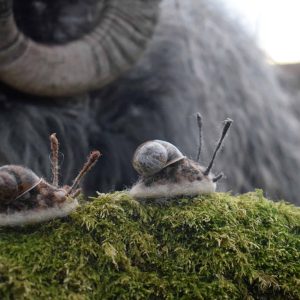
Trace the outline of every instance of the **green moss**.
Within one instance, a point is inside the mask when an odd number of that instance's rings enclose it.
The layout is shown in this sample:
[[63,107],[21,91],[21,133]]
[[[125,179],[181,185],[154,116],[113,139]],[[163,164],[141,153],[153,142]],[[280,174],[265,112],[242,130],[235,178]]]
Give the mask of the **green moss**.
[[70,216],[61,220],[55,220],[44,224],[15,229],[0,229],[0,299],[250,299],[300,299],[300,209],[284,203],[274,203],[263,198],[261,191],[235,197],[220,193],[189,199],[175,200],[166,205],[147,203],[141,204],[133,200],[125,193],[103,194],[82,206]]

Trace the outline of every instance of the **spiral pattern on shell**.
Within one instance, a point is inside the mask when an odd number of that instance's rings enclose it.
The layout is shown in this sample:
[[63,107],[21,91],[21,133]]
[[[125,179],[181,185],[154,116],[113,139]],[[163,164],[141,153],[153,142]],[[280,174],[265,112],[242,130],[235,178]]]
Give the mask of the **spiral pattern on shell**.
[[15,200],[16,198],[30,190],[36,186],[40,182],[40,178],[31,170],[21,166],[13,165],[7,165],[0,167],[0,201],[3,203],[8,203]]
[[134,154],[133,159],[133,167],[140,175],[145,176],[150,176],[156,174],[164,168],[184,158],[183,154],[172,144],[164,141],[158,140],[152,140],[144,143],[138,147]]

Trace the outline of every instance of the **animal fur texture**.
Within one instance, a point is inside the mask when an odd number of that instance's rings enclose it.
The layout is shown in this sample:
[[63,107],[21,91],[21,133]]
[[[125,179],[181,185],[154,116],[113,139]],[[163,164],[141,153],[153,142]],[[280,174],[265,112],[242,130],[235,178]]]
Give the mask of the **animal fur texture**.
[[[220,189],[243,192],[262,187],[267,195],[274,198],[281,198],[300,204],[300,124],[293,109],[292,95],[284,90],[274,70],[268,66],[263,55],[257,48],[252,40],[228,14],[219,2],[208,0],[188,0],[182,1],[164,0],[161,4],[161,12],[156,31],[145,52],[137,64],[112,83],[99,90],[68,98],[46,98],[27,95],[0,84],[0,165],[12,163],[26,165],[40,175],[49,173],[49,149],[47,136],[55,131],[61,142],[61,150],[68,159],[60,166],[64,182],[70,181],[81,165],[87,152],[92,148],[101,150],[103,157],[98,165],[87,177],[84,187],[87,193],[110,191],[127,187],[136,181],[137,177],[131,165],[131,158],[137,146],[146,140],[159,139],[170,141],[190,157],[195,157],[197,150],[197,128],[194,114],[199,111],[204,118],[205,146],[202,166],[208,162],[220,129],[216,124],[227,117],[232,118],[235,122],[225,148],[215,165],[213,172],[223,171],[227,178]],[[19,28],[36,41],[53,44],[73,40],[90,31],[97,22],[97,1],[47,0],[16,0],[14,9]]]

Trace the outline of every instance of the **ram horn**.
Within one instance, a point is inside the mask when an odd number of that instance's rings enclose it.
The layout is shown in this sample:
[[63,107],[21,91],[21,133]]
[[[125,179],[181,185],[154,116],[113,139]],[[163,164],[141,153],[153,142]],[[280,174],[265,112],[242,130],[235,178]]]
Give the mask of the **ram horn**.
[[27,37],[18,30],[13,15],[13,0],[0,0],[0,80],[13,87],[27,93],[44,96],[69,96],[99,88],[113,81],[133,64],[141,54],[152,34],[157,22],[160,0],[115,0],[105,1],[102,18],[99,23],[92,32],[75,41],[62,45],[49,46],[37,43]]

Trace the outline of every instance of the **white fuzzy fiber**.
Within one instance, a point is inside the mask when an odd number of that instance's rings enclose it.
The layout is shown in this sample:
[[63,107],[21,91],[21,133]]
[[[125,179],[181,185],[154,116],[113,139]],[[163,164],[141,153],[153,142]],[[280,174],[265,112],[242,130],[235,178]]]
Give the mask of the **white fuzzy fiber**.
[[59,206],[57,205],[53,207],[44,209],[34,210],[33,209],[21,212],[17,212],[9,214],[0,213],[0,226],[22,226],[22,225],[38,223],[47,221],[52,219],[57,218],[65,217],[78,207],[79,203],[78,203],[77,198],[71,201],[67,201]]
[[167,184],[156,184],[150,187],[145,186],[143,182],[139,182],[133,186],[129,192],[132,197],[139,199],[164,198],[171,198],[177,196],[194,196],[200,194],[206,194],[210,193],[215,192],[216,188],[216,184],[209,180],[205,180],[190,182],[186,181],[179,184],[173,184],[175,183]]

